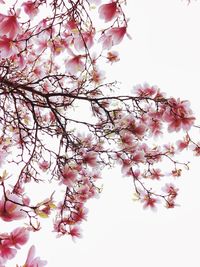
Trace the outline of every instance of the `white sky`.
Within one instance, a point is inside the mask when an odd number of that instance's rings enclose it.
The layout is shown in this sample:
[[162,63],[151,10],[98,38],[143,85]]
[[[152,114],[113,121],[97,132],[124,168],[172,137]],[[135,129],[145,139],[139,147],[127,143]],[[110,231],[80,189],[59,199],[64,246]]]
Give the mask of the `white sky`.
[[[47,267],[64,266],[78,267],[82,266],[93,267],[111,266],[118,267],[124,266],[129,267],[137,266],[142,267],[151,266],[155,267],[180,266],[200,267],[199,247],[200,243],[199,190],[200,186],[199,167],[200,159],[190,159],[192,169],[177,181],[181,188],[180,196],[178,201],[181,206],[173,210],[167,210],[161,207],[157,212],[144,211],[141,205],[132,201],[133,188],[129,179],[122,176],[118,168],[106,173],[103,181],[104,189],[99,200],[92,199],[88,205],[89,209],[88,221],[82,225],[83,231],[83,238],[75,243],[68,237],[56,239],[54,234],[48,229],[32,235],[28,245],[18,252],[18,256],[6,266],[13,267],[17,263],[21,265],[26,257],[26,252],[31,244],[35,244],[38,256],[49,261]],[[194,1],[188,6],[186,1],[176,0],[127,0],[128,4],[127,13],[130,18],[129,33],[132,37],[132,41],[126,39],[116,50],[121,50],[121,61],[113,66],[114,70],[112,74],[113,78],[124,82],[120,94],[129,92],[135,84],[146,82],[157,85],[170,96],[179,97],[183,99],[190,99],[193,108],[200,117],[199,95],[200,85],[200,36],[199,32],[200,22],[200,1]],[[190,156],[186,154],[185,158],[186,162]]]

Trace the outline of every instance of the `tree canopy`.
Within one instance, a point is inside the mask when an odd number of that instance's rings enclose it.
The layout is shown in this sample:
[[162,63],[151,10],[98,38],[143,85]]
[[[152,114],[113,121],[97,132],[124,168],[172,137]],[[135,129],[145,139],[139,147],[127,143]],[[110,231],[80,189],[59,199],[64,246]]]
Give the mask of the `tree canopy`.
[[[168,209],[175,207],[178,188],[170,182],[163,184],[163,176],[179,177],[183,168],[188,169],[188,162],[179,162],[177,154],[187,148],[192,150],[196,156],[200,156],[200,145],[192,140],[189,131],[196,121],[188,101],[169,97],[157,87],[146,84],[135,86],[134,91],[128,95],[118,94],[116,81],[108,81],[104,68],[105,64],[114,64],[120,60],[118,52],[114,50],[125,38],[130,38],[128,31],[128,20],[122,8],[127,4],[125,0],[108,1],[92,0],[58,0],[12,1],[8,4],[6,1],[0,0],[0,6],[4,12],[0,13],[0,187],[0,219],[6,222],[20,220],[28,226],[19,227],[8,233],[0,233],[0,266],[4,266],[6,262],[14,257],[18,249],[27,242],[30,231],[40,231],[40,218],[53,218],[53,229],[59,236],[68,235],[73,238],[80,237],[80,223],[86,219],[87,210],[84,206],[89,199],[101,194],[101,188],[98,184],[103,168],[113,167],[117,164],[121,165],[122,174],[132,180],[136,199],[141,202],[144,208],[154,209],[162,203]],[[38,200],[32,200],[28,193],[34,184],[49,186],[53,185],[54,189],[48,197],[38,196]],[[46,262],[35,256],[35,247],[31,246],[24,267],[44,266]],[[182,138],[173,143],[165,143],[156,146],[153,138],[164,137],[173,132],[182,132]],[[162,171],[162,164],[165,160],[168,165],[168,172]],[[12,174],[12,168],[18,170]]]

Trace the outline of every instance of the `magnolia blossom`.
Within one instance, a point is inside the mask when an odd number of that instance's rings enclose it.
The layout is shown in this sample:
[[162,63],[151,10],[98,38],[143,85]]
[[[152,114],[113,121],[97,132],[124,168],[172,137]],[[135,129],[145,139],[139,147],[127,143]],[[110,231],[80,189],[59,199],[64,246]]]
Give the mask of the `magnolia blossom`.
[[187,140],[187,138],[184,140],[178,140],[176,143],[179,151],[181,151],[185,149],[186,147],[187,149],[189,144],[189,140]]
[[93,32],[83,32],[83,34],[82,32],[80,36],[80,34],[76,34],[74,38],[74,46],[77,51],[84,49],[86,46],[88,50],[89,49],[93,46],[94,42],[93,37]]
[[16,254],[17,250],[15,249],[20,249],[22,245],[24,245],[27,241],[29,237],[29,233],[27,229],[24,227],[19,227],[15,229],[10,233],[11,234],[5,233],[0,234],[0,267],[4,267],[4,265],[7,261],[8,260],[12,259]]
[[75,56],[67,61],[66,64],[66,71],[70,73],[72,75],[78,74],[76,73],[84,70],[84,64],[82,60],[81,61],[82,57],[83,56],[78,55],[80,56]]
[[192,112],[190,108],[190,104],[189,101],[180,101],[180,99],[174,100],[176,99],[172,98],[169,100],[170,108],[167,108],[164,114],[163,119],[169,124],[168,129],[169,132],[175,131],[177,132],[181,130],[182,129],[186,131],[188,131],[194,123],[196,117],[192,116]]
[[81,230],[78,226],[72,226],[71,228],[70,226],[69,236],[70,234],[73,240],[74,242],[76,238],[81,238],[82,237]]
[[39,258],[40,257],[35,257],[35,246],[31,246],[31,248],[29,250],[27,258],[25,264],[24,263],[23,267],[42,267],[46,265],[47,263],[47,261],[44,261]]
[[39,164],[39,168],[43,171],[47,171],[49,167],[49,162],[44,160],[45,161],[40,162]]
[[100,18],[103,19],[104,19],[105,22],[109,22],[111,20],[116,16],[117,12],[117,3],[115,2],[111,2],[113,3],[104,4],[100,6],[98,11],[99,13]]
[[[3,197],[1,201],[0,199],[0,218],[5,221],[9,222],[15,220],[19,220],[26,217],[26,216],[25,212],[21,211],[21,206],[14,203],[8,200],[5,201],[5,200]],[[14,201],[17,200],[15,196],[10,195],[10,199]]]
[[107,49],[109,50],[112,46],[117,45],[121,42],[124,37],[124,36],[126,33],[126,27],[114,27],[103,33],[99,40],[100,43],[101,41],[103,48],[103,49]]
[[150,178],[153,179],[160,180],[160,178],[164,176],[161,171],[161,170],[157,168],[152,170],[151,169],[151,173]]
[[94,68],[91,74],[91,79],[94,83],[99,84],[105,79],[105,71],[99,70],[99,68],[95,67],[97,68]]
[[143,208],[145,209],[149,207],[150,208],[153,210],[156,210],[156,203],[160,202],[158,201],[159,200],[153,197],[148,194],[144,194],[143,198],[140,200],[144,203]]
[[12,248],[11,247],[7,245],[5,241],[1,241],[0,244],[0,261],[1,263],[1,259],[4,263],[8,260],[12,259],[16,255],[17,251],[16,249]]
[[19,249],[21,245],[22,246],[23,245],[28,241],[29,237],[29,231],[24,227],[19,227],[15,229],[11,232],[11,236],[10,238],[7,242],[7,244],[14,246]]
[[83,162],[88,165],[92,167],[98,166],[97,165],[97,154],[95,152],[92,151],[84,153],[83,158]]
[[32,1],[26,1],[28,2],[24,2],[22,5],[24,9],[24,11],[31,19],[38,14],[39,11],[37,6],[36,5],[35,0],[34,2]]
[[61,175],[62,183],[68,186],[73,186],[74,182],[75,183],[77,175],[76,171],[73,171],[75,170],[69,168],[69,166],[65,165],[65,166],[62,171],[62,177]]
[[0,20],[0,35],[5,35],[9,38],[12,39],[16,38],[16,37],[20,32],[20,26],[15,15],[11,15],[13,16],[3,16],[3,18],[4,19]]
[[8,58],[15,54],[16,54],[17,50],[17,49],[12,40],[13,39],[8,38],[5,36],[1,37],[0,38],[0,58]]

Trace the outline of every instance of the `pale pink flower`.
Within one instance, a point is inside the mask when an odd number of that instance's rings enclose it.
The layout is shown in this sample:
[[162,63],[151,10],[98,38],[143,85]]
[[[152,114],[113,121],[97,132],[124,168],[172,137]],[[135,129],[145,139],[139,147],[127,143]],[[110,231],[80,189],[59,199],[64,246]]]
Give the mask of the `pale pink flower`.
[[31,19],[37,15],[39,11],[37,6],[36,5],[35,0],[34,2],[30,1],[26,1],[28,2],[24,2],[22,5],[24,9],[24,11]]
[[76,73],[84,70],[84,64],[81,59],[83,57],[79,55],[77,56],[75,56],[66,62],[66,71],[70,73],[72,75],[78,74]]
[[108,22],[114,18],[117,14],[117,3],[115,2],[111,2],[113,3],[104,4],[100,6],[98,11],[99,13],[100,18],[103,19],[104,19],[105,22]]
[[189,140],[178,140],[176,143],[179,151],[181,151],[188,147],[189,143]]
[[68,186],[73,186],[74,182],[75,183],[77,175],[76,171],[73,170],[68,167],[70,166],[65,165],[62,171],[62,175],[61,180],[62,178],[62,183]]
[[194,123],[195,119],[196,118],[192,116],[192,112],[190,108],[190,105],[188,101],[180,101],[180,99],[174,100],[176,99],[172,98],[169,100],[170,108],[166,109],[165,114],[164,112],[163,119],[169,124],[168,129],[169,132],[175,131],[177,132],[182,129],[186,131],[188,131]]
[[69,236],[70,234],[73,240],[74,242],[75,240],[75,238],[81,238],[82,236],[80,228],[77,226],[72,226],[74,227],[70,227]]
[[161,189],[168,194],[170,194],[168,195],[174,198],[177,197],[178,193],[178,190],[180,189],[176,188],[175,187],[172,183],[168,183],[170,184],[165,184],[165,186]]
[[90,49],[93,45],[94,41],[93,40],[93,33],[91,32],[83,32],[83,34],[82,32],[80,36],[80,34],[74,37],[74,46],[77,51],[81,50],[87,47],[87,49]]
[[133,134],[132,134],[129,132],[123,132],[121,136],[121,138],[122,144],[130,147],[133,143]]
[[53,54],[55,55],[59,55],[64,51],[67,46],[67,44],[64,39],[62,39],[56,38],[58,39],[54,39],[53,42],[52,42],[50,47]]
[[45,161],[40,162],[39,164],[39,168],[43,171],[47,171],[49,167],[49,162],[44,160]]
[[141,202],[142,202],[144,203],[143,208],[145,209],[149,207],[150,208],[153,210],[156,210],[156,204],[159,202],[158,199],[155,198],[147,194],[146,194],[141,198]]
[[47,49],[48,45],[49,34],[48,36],[46,31],[42,36],[39,36],[39,37],[35,39],[36,49],[35,48],[35,53],[38,55],[45,51]]
[[9,38],[12,39],[16,38],[16,37],[20,32],[20,26],[15,15],[11,15],[13,16],[3,16],[5,17],[1,20],[0,21],[0,35],[5,35]]
[[23,55],[22,54],[18,54],[17,56],[16,52],[17,54],[17,48],[15,52],[15,47],[13,47],[13,43],[11,47],[13,51],[12,54],[14,54],[10,57],[10,61],[11,59],[14,63],[15,64],[16,64],[20,71],[22,69],[26,66],[26,61]]
[[28,241],[29,237],[29,231],[24,227],[19,227],[17,228],[12,231],[9,239],[5,241],[7,245],[14,246],[19,249],[21,245],[22,246],[23,245]]
[[40,257],[35,257],[35,246],[31,246],[31,248],[29,250],[27,258],[25,264],[24,263],[23,267],[42,267],[46,265],[47,263],[47,261],[44,261],[39,258]]
[[124,36],[126,33],[126,27],[114,27],[110,29],[102,34],[99,40],[100,43],[101,41],[103,48],[104,49],[109,49],[113,46],[118,44],[123,40]]
[[84,163],[92,167],[95,167],[97,164],[97,154],[95,152],[89,151],[91,152],[86,152],[83,156],[83,163]]
[[8,38],[5,36],[1,37],[0,38],[0,58],[8,58],[17,53],[17,49],[12,40],[13,39]]
[[162,135],[162,130],[161,132],[162,126],[162,125],[160,121],[161,120],[156,119],[152,119],[149,124],[148,127],[149,125],[150,135],[151,135],[155,137],[160,136],[158,135]]
[[15,256],[17,252],[17,250],[8,246],[5,242],[6,241],[2,241],[0,244],[0,260],[1,262],[1,258],[4,262],[11,259],[14,257],[15,257]]
[[157,93],[158,89],[157,88],[153,86],[149,86],[149,84],[145,83],[146,84],[142,85],[139,84],[134,87],[134,93],[139,96],[144,97],[149,97],[147,96],[151,97],[153,96]]
[[91,79],[94,83],[98,84],[102,82],[105,78],[105,72],[101,70],[97,69],[99,68],[94,68],[92,71],[91,75]]
[[77,223],[87,219],[87,217],[88,209],[87,209],[83,207],[84,208],[81,208],[75,212],[72,213],[71,216],[73,219],[73,221]]
[[[8,200],[5,204],[5,200],[3,197],[1,201],[0,199],[0,218],[5,221],[9,222],[15,220],[19,220],[26,217],[26,213],[22,211],[21,210],[21,206],[14,203]],[[10,194],[9,198],[15,201],[16,200],[17,200],[14,196],[13,198]]]
[[135,152],[131,158],[131,160],[135,163],[143,163],[145,160],[145,155],[143,151],[138,151],[136,152]]
[[0,0],[0,4],[5,4],[5,1],[4,0]]
[[165,176],[162,174],[160,169],[153,169],[151,172],[150,178],[153,179],[155,179],[160,180],[160,176],[161,177]]

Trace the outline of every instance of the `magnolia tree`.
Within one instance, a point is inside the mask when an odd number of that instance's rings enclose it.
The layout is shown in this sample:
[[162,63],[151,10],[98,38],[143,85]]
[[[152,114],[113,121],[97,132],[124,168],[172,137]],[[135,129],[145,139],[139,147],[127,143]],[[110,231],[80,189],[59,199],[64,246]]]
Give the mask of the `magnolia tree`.
[[[192,140],[188,132],[193,125],[195,120],[188,102],[168,97],[155,86],[137,85],[131,95],[122,95],[115,92],[116,82],[108,82],[101,67],[119,61],[118,53],[112,49],[130,35],[127,34],[128,22],[123,10],[126,0],[105,1],[95,0],[60,0],[10,1],[0,0],[1,13],[0,18],[0,163],[1,167],[0,180],[0,219],[6,222],[21,221],[22,225],[14,229],[9,233],[0,233],[0,266],[5,266],[6,262],[14,257],[19,249],[27,242],[30,233],[41,229],[40,218],[51,218],[53,231],[59,236],[66,235],[73,238],[80,237],[80,223],[86,219],[87,210],[85,205],[88,200],[97,196],[101,191],[98,181],[101,177],[101,169],[119,164],[124,175],[132,179],[136,199],[142,202],[143,207],[155,209],[157,205],[163,204],[167,208],[175,208],[178,190],[169,178],[180,176],[183,167],[188,168],[188,162],[178,162],[176,154],[187,148],[193,150],[195,155],[200,155],[200,145]],[[179,132],[183,134],[175,143],[155,145],[152,139],[172,132]],[[31,199],[29,192],[34,185],[47,187],[53,185],[53,189],[48,196],[35,196],[39,199]],[[34,257],[35,247],[31,246],[24,266],[29,267],[44,266],[47,262]],[[161,169],[164,161],[168,162],[168,173]],[[168,176],[169,183],[164,182],[163,176]],[[84,116],[80,116],[80,112],[85,112]]]

